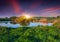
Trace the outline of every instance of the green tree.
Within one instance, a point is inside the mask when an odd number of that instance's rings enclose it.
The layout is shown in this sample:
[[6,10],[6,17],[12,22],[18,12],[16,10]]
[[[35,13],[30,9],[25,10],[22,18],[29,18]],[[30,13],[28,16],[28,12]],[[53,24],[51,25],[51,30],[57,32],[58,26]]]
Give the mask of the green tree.
[[9,20],[14,21],[17,17],[16,16],[13,16],[9,18],[11,19]]

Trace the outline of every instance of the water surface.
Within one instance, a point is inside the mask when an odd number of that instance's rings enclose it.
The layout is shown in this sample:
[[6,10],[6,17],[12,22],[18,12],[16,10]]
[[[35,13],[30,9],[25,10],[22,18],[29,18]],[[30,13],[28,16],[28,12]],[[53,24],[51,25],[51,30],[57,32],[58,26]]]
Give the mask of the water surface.
[[[19,24],[14,24],[9,21],[0,21],[0,26],[10,27],[14,28],[21,27],[21,25]],[[45,23],[35,22],[30,22],[29,26],[28,24],[29,27],[34,26],[39,26],[37,25],[43,26],[41,25],[46,26],[52,26],[52,23],[44,24]]]

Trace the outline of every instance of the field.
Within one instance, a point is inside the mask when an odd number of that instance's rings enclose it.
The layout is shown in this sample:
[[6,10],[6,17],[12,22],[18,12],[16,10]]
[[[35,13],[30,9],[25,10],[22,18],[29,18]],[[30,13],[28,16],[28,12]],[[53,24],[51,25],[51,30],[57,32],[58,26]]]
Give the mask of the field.
[[58,28],[54,26],[39,26],[35,27],[24,27],[14,28],[16,29],[12,28],[4,27],[0,27],[0,42],[60,42],[60,28]]

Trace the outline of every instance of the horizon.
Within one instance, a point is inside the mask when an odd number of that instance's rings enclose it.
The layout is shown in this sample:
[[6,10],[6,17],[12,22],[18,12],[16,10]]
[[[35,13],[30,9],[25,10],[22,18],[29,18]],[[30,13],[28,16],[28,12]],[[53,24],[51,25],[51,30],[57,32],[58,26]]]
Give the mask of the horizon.
[[[5,16],[6,17],[1,16],[0,18],[4,18],[8,17],[6,18],[15,17],[21,17],[19,16],[9,16],[11,17]],[[34,17],[45,17],[43,16],[31,16]],[[52,17],[59,17],[57,16],[49,16]],[[22,14],[21,16],[23,16]],[[47,17],[49,17],[48,15]]]

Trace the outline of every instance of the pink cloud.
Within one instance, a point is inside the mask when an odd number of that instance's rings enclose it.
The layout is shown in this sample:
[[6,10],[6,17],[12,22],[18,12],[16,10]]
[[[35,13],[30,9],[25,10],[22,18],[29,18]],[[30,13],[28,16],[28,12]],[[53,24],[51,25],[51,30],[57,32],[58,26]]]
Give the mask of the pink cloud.
[[50,7],[52,8],[48,8],[41,10],[44,12],[55,11],[60,10],[60,7]]

